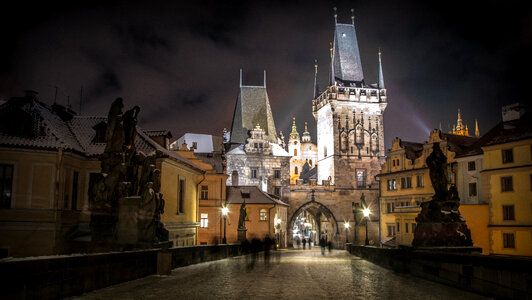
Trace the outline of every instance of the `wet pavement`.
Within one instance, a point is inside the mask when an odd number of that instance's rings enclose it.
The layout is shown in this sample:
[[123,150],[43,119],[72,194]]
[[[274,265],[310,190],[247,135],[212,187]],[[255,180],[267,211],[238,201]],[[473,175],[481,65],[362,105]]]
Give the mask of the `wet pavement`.
[[265,262],[261,255],[254,263],[251,256],[236,257],[213,262],[203,263],[175,269],[170,276],[159,276],[155,275],[113,286],[82,295],[72,299],[245,299],[414,299],[487,299],[478,295],[404,274],[399,274],[349,254],[345,251],[334,250],[323,257],[318,247],[312,250],[294,250],[276,251],[272,253],[269,263]]

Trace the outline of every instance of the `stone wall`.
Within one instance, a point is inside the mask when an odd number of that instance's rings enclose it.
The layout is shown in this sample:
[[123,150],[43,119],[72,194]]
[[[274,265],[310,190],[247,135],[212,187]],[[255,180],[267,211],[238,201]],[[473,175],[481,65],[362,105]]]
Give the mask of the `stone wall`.
[[472,254],[463,254],[446,252],[416,251],[409,249],[392,249],[358,246],[349,246],[350,253],[395,271],[408,273],[429,280],[438,282],[484,295],[492,297],[507,299],[529,299],[532,294],[532,259]]
[[8,299],[54,299],[77,295],[116,284],[158,273],[158,255],[163,252],[170,253],[172,258],[171,263],[172,268],[180,267],[192,264],[220,259],[241,254],[240,245],[236,244],[229,245],[195,246],[189,247],[173,248],[166,250],[156,249],[109,253],[63,256],[26,258],[0,262],[0,272],[1,276],[0,285],[2,296]]

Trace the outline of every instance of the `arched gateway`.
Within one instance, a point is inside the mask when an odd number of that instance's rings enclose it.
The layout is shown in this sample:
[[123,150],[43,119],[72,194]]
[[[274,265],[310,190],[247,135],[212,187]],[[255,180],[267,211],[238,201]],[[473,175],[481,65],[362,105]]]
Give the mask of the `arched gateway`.
[[[295,210],[295,211],[291,216],[287,225],[288,239],[288,243],[289,245],[294,243],[294,237],[300,237],[305,234],[315,243],[324,235],[327,240],[334,243],[339,234],[338,224],[336,218],[329,208],[323,204],[314,200],[312,200],[305,203]],[[315,229],[309,233],[297,228],[305,225]]]

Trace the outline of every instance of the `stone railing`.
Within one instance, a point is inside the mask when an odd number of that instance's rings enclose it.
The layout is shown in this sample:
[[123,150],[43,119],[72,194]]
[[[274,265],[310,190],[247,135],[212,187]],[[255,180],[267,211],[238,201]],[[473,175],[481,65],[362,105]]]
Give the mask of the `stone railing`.
[[0,273],[2,277],[0,284],[3,299],[55,299],[73,296],[109,286],[155,274],[168,274],[173,268],[240,255],[242,252],[240,244],[231,244],[229,245],[217,245],[182,247],[166,249],[155,249],[119,252],[88,254],[82,254],[24,258],[0,261]]
[[350,253],[387,268],[400,272],[410,273],[415,276],[421,277],[425,279],[438,282],[484,295],[504,299],[529,299],[532,294],[532,258],[500,256],[494,256],[466,253],[453,253],[453,249],[459,252],[465,250],[461,248],[448,248],[440,250],[414,250],[410,248],[398,249],[382,248],[352,245],[347,249]]

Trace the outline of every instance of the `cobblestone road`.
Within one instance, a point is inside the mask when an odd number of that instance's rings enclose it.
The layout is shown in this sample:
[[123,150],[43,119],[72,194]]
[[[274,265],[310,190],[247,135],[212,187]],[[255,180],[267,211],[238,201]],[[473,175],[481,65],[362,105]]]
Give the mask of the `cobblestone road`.
[[265,264],[262,259],[257,260],[254,266],[250,266],[252,261],[250,257],[239,257],[210,262],[174,269],[170,276],[151,276],[88,293],[73,299],[238,299],[388,299],[486,299],[480,296],[404,274],[398,274],[349,254],[345,251],[335,250],[323,257],[318,249],[312,250],[296,250],[278,251],[279,255],[273,254],[269,264]]

